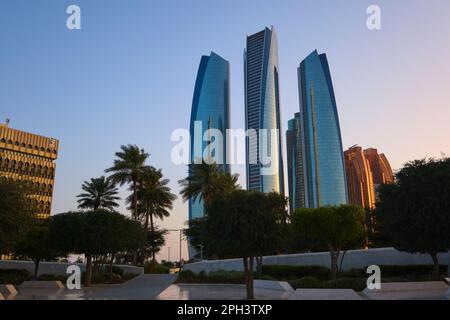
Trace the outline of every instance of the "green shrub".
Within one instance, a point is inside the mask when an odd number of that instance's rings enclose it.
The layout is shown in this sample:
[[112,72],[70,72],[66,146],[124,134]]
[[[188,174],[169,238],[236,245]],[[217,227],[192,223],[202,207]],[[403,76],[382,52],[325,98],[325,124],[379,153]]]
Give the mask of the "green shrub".
[[233,271],[217,270],[219,271],[213,271],[208,274],[207,273],[206,279],[208,283],[230,283],[239,284],[244,283],[244,274],[243,272]]
[[244,283],[244,273],[236,271],[228,271],[222,270],[214,271],[207,273],[202,270],[198,275],[189,270],[184,270],[179,273],[177,281],[179,283],[209,283],[232,284],[240,284]]
[[[381,273],[381,277],[399,277],[406,276],[404,277],[417,276],[421,276],[428,275],[432,274],[433,265],[380,265]],[[447,275],[448,269],[448,265],[440,265],[439,269],[441,274]]]
[[317,278],[309,276],[308,277],[304,277],[299,279],[293,280],[289,282],[291,286],[295,289],[300,288],[320,288],[320,282]]
[[147,274],[163,274],[168,273],[170,272],[170,268],[166,266],[157,263],[151,262],[144,265],[144,273]]
[[20,269],[0,269],[0,284],[11,284],[18,285],[25,281],[31,280],[33,278],[32,277],[31,273],[26,270]]
[[119,267],[113,265],[112,268],[113,275],[114,274],[118,275],[122,277],[124,276],[124,270]]
[[301,266],[279,265],[262,265],[262,276],[269,276],[274,279],[281,280],[290,280],[299,279],[305,277],[314,277],[320,280],[326,280],[330,278],[330,269],[320,266]]
[[337,278],[339,279],[325,281],[321,284],[322,288],[339,289],[352,289],[356,291],[361,291],[365,289],[366,287],[366,278]]
[[61,281],[64,285],[68,277],[63,276],[59,276],[48,274],[43,274],[36,279],[39,281]]
[[184,270],[179,272],[177,280],[178,283],[190,283],[195,282],[195,281],[197,278],[196,274],[190,270]]

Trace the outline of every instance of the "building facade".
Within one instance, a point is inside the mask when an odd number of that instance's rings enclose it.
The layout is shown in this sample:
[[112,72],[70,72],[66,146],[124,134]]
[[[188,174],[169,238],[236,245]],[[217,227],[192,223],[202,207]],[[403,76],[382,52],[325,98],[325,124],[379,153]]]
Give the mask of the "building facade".
[[[213,158],[217,164],[221,165],[225,171],[229,171],[228,158],[228,144],[226,132],[229,127],[230,93],[229,84],[230,71],[229,62],[213,52],[208,56],[202,56],[197,75],[194,91],[191,113],[190,126],[191,145],[190,146],[190,166],[195,165],[195,163],[200,163],[207,157]],[[202,201],[197,200],[193,202],[190,198],[189,203],[189,220],[202,217],[204,213],[204,209]],[[215,129],[220,131],[223,137],[222,141],[216,141],[208,135],[207,129]]]
[[379,154],[376,148],[368,148],[363,151],[361,147],[357,146],[353,146],[344,152],[346,169],[349,199],[349,203],[356,204],[368,209],[374,209],[375,207],[378,191],[380,184],[394,183],[394,176],[390,165],[385,155],[383,154]]
[[58,155],[58,140],[10,128],[5,124],[0,124],[0,176],[15,181],[21,181],[29,184],[35,192],[31,196],[36,203],[39,210],[37,217],[41,219],[45,219],[49,217],[51,213],[52,198],[53,192],[56,166],[55,161]]
[[349,203],[358,205],[369,210],[375,208],[375,192],[372,173],[369,162],[366,158],[362,149],[360,146],[353,146],[344,152],[347,182],[348,198]]
[[296,113],[294,118],[288,121],[288,129],[286,132],[287,164],[287,170],[290,212],[292,213],[295,209],[305,207],[304,162],[303,150],[304,146],[301,134],[301,124],[302,122],[300,113]]
[[246,131],[251,133],[246,140],[246,159],[247,189],[265,192],[278,192],[284,195],[284,185],[280,104],[277,37],[273,26],[271,29],[267,28],[247,37],[244,55],[245,100]]
[[379,154],[377,149],[373,148],[369,148],[364,150],[364,154],[369,163],[373,176],[373,182],[375,186],[376,190],[380,184],[394,183],[394,176],[393,171],[384,153]]
[[305,151],[304,155],[305,199],[305,206],[311,208],[329,205],[338,205],[347,203],[347,188],[340,128],[335,96],[330,72],[326,55],[314,51],[299,64],[298,75],[300,110],[302,120],[301,133],[304,138],[304,145]]

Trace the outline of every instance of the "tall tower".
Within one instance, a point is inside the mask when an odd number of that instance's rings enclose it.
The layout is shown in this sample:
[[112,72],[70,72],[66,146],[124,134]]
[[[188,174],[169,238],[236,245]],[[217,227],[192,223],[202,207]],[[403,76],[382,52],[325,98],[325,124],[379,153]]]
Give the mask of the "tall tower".
[[247,189],[268,192],[274,191],[284,194],[284,185],[282,147],[280,103],[278,57],[277,39],[274,27],[270,29],[266,28],[260,32],[247,36],[246,49],[244,53],[245,100],[246,131],[255,133],[246,138],[246,157]]
[[326,55],[314,51],[299,64],[298,71],[298,77],[300,108],[301,117],[303,122],[301,128],[303,138],[304,136],[305,151],[304,155],[305,159],[304,175],[305,179],[305,200],[306,207],[315,208],[322,206],[343,204],[347,203],[347,191],[343,152],[341,135],[336,102],[330,72]]
[[296,113],[294,118],[288,121],[288,129],[286,132],[287,164],[288,175],[289,198],[290,210],[292,212],[296,209],[305,207],[304,163],[304,145],[301,133],[301,124],[302,122],[300,113]]
[[[224,171],[229,171],[227,156],[227,143],[226,130],[229,129],[229,66],[229,62],[213,52],[208,56],[202,56],[198,70],[194,91],[191,114],[190,125],[191,146],[190,147],[190,165],[192,166],[206,156],[218,159],[216,162],[223,167]],[[195,201],[189,200],[189,220],[202,217],[204,212],[204,207],[202,201],[197,200]],[[211,143],[210,139],[204,139],[205,132],[209,129],[217,129],[222,133],[223,139],[217,146],[217,141],[213,141],[216,148],[211,148]]]

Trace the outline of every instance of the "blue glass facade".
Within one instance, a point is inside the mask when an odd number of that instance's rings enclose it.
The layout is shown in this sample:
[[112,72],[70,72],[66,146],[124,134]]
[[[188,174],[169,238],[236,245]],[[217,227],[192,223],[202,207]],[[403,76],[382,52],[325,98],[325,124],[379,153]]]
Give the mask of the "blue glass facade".
[[304,144],[302,143],[301,126],[302,121],[300,113],[296,113],[295,118],[288,120],[288,129],[286,132],[287,160],[289,200],[290,211],[292,212],[298,208],[305,207],[305,193],[304,168],[303,164],[304,158],[303,154],[304,152]]
[[[190,126],[191,145],[190,146],[190,166],[195,165],[195,161],[201,159],[206,155],[216,158],[218,164],[223,164],[224,170],[229,171],[228,162],[226,129],[229,129],[229,62],[213,52],[208,56],[202,56],[197,75],[195,86],[191,113]],[[222,133],[223,139],[217,149],[208,149],[210,142],[204,140],[204,132],[209,129],[219,129]],[[189,220],[203,216],[204,210],[202,201],[193,201],[189,199]]]
[[300,109],[302,120],[301,132],[304,137],[305,150],[304,157],[304,167],[306,206],[313,208],[321,206],[347,204],[347,191],[341,135],[336,103],[330,72],[326,55],[315,51],[302,61],[298,69]]
[[[244,55],[245,95],[246,130],[253,130],[256,134],[256,140],[247,139],[246,144],[247,170],[247,189],[268,192],[274,191],[284,194],[284,183],[282,150],[281,119],[278,74],[278,57],[277,38],[273,26],[271,30],[267,28],[257,33],[247,37],[246,49]],[[275,129],[276,136],[266,135],[267,141],[260,134],[262,129]],[[268,155],[271,159],[270,164],[264,163],[260,157],[263,153]],[[274,170],[264,170],[269,167]],[[250,159],[256,158],[254,162]]]

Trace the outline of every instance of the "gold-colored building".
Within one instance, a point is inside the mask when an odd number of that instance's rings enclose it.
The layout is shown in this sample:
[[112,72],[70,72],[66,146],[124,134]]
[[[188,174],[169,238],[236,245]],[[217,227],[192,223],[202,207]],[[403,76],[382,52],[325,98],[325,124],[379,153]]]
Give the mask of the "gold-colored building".
[[353,146],[344,152],[345,164],[347,179],[347,185],[349,201],[350,203],[359,205],[364,208],[369,209],[373,209],[375,206],[375,193],[372,172],[368,161],[365,157],[362,148],[358,146]]
[[350,203],[359,205],[365,208],[370,209],[374,209],[377,197],[378,189],[381,184],[394,183],[394,175],[390,165],[385,155],[383,154],[379,154],[376,148],[368,148],[363,151],[361,147],[357,146],[353,146],[344,152],[345,164],[347,179],[347,185],[349,200]]
[[36,203],[39,210],[37,217],[44,220],[50,216],[51,210],[56,165],[54,161],[57,159],[59,141],[55,139],[42,136],[10,128],[7,124],[0,124],[0,176],[5,177],[14,181],[23,181],[29,184],[33,187],[34,192],[31,196]]

